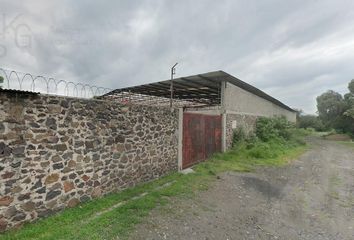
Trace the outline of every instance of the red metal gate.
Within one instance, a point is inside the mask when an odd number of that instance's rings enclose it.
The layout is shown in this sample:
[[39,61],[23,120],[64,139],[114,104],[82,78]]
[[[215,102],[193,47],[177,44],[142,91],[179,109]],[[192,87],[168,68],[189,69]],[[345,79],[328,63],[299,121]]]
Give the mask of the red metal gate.
[[221,115],[207,115],[191,113],[183,113],[183,150],[182,167],[183,169],[191,166],[197,163],[205,160],[213,154],[213,153],[221,151]]

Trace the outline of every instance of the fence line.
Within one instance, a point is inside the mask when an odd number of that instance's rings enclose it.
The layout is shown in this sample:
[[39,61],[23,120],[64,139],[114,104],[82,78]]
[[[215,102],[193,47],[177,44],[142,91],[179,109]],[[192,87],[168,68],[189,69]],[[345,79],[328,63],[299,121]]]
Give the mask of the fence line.
[[76,83],[71,81],[67,81],[50,77],[40,76],[42,75],[35,76],[29,73],[25,73],[18,71],[0,68],[0,76],[3,76],[4,78],[3,88],[8,89],[12,89],[44,93],[49,94],[69,96],[75,97],[90,98],[95,96],[99,96],[107,93],[113,90],[113,89],[88,84],[80,83]]

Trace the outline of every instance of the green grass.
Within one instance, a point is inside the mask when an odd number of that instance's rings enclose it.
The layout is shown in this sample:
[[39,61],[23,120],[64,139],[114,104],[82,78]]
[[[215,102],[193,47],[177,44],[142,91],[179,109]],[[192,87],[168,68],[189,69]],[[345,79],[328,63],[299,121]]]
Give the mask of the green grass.
[[[118,235],[120,240],[126,238],[137,223],[141,222],[144,217],[155,207],[168,204],[170,197],[191,198],[199,191],[208,189],[209,184],[215,179],[217,174],[226,171],[240,171],[244,172],[251,171],[259,166],[282,166],[305,151],[306,147],[299,138],[303,137],[307,133],[298,133],[298,137],[290,141],[271,141],[267,143],[258,141],[250,143],[242,142],[236,147],[226,153],[214,155],[211,159],[194,167],[195,173],[186,175],[178,173],[174,173],[157,180],[134,187],[118,193],[109,194],[102,198],[94,200],[71,209],[67,209],[53,216],[39,220],[34,223],[25,224],[20,230],[12,230],[0,236],[0,239],[24,239],[28,240],[33,239],[39,240],[50,239],[117,239]],[[109,208],[115,204],[126,201],[126,203],[96,217],[96,213]],[[140,198],[134,199],[131,198],[141,196],[142,193],[149,193]],[[166,187],[159,188],[167,183],[172,183]]]
[[354,142],[342,141],[337,142],[343,145],[348,146],[354,149]]

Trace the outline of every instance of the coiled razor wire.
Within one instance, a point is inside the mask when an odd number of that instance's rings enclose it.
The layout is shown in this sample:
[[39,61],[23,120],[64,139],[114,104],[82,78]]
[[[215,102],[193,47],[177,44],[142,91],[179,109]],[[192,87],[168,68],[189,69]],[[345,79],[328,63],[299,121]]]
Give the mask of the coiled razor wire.
[[51,77],[39,76],[35,76],[29,73],[25,73],[17,71],[0,68],[0,74],[4,79],[4,83],[3,87],[6,89],[13,89],[27,91],[44,93],[48,94],[61,95],[75,97],[87,98],[91,98],[95,96],[100,96],[112,91],[113,89],[86,84],[81,83],[77,83],[69,81],[55,79]]

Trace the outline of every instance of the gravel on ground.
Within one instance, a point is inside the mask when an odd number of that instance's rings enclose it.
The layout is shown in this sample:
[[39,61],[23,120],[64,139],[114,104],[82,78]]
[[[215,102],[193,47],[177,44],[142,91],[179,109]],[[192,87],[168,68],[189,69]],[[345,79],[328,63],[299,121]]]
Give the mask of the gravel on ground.
[[312,146],[310,150],[288,165],[283,167],[276,167],[260,168],[252,173],[225,172],[219,176],[207,191],[199,192],[195,198],[189,199],[173,198],[168,205],[154,209],[132,233],[129,239],[194,239],[198,240],[215,239],[259,239],[263,240],[276,239],[292,239],[331,240],[335,239],[346,240],[354,240],[354,150],[345,146],[318,138],[310,138],[308,143]]

